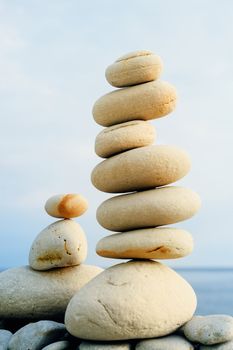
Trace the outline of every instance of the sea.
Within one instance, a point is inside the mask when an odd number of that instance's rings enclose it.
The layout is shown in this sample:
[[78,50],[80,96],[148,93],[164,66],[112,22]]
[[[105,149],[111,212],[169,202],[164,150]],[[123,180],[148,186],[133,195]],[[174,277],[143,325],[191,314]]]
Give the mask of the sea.
[[198,304],[197,307],[196,314],[202,315],[215,314],[224,314],[233,315],[233,268],[190,268],[182,269],[174,269],[187,280],[191,284],[195,291],[197,295]]
[[197,295],[198,304],[196,314],[202,315],[213,314],[224,314],[233,315],[233,268],[217,268],[213,269],[203,268],[196,269],[175,269],[181,275],[191,284],[195,291]]

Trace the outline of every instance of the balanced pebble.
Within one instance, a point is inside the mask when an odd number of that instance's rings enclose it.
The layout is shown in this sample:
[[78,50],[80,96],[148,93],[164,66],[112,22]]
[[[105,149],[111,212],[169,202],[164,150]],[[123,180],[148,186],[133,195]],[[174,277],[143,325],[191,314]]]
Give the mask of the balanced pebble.
[[140,341],[136,346],[136,350],[193,350],[194,348],[187,340],[182,337],[178,335],[169,335],[169,336],[161,338],[145,340]]
[[75,349],[75,350],[78,348],[73,346],[72,345],[69,341],[63,340],[64,341],[59,341],[48,345],[41,350],[68,350]]
[[197,349],[202,350],[232,350],[233,348],[233,341],[228,341],[230,342],[225,342],[220,344],[208,346],[202,345]]
[[193,240],[191,235],[186,231],[174,228],[152,228],[150,229],[145,229],[119,233],[105,237],[97,243],[96,251],[98,255],[109,258],[130,259],[172,259],[184,257],[192,252],[193,246]]
[[187,153],[178,147],[165,145],[152,145],[150,146],[142,147],[119,154],[103,161],[94,168],[92,172],[91,179],[94,186],[98,189],[104,192],[117,193],[127,192],[152,188],[170,184],[182,178],[189,172],[191,165],[190,159]]
[[197,342],[206,345],[211,345],[225,342],[233,339],[233,317],[226,315],[210,315],[208,316],[195,316],[186,324],[182,328],[185,335],[190,341]]
[[58,195],[55,195],[48,199],[45,205],[45,209],[48,214],[53,217],[60,218],[72,218],[80,216],[86,211],[88,207],[88,203],[87,201],[82,195],[78,194],[62,194]]
[[152,81],[158,79],[161,73],[163,66],[161,58],[157,55],[150,51],[144,50],[139,51],[131,52],[119,58],[111,65],[106,69],[105,75],[107,80],[112,86],[119,87],[123,87],[147,82]]
[[159,80],[139,85],[113,91],[99,98],[94,105],[93,110],[93,115],[96,122],[103,126],[109,126],[137,119],[144,120],[156,119],[164,116],[173,111],[176,105],[176,91],[174,87],[168,83]]
[[8,350],[8,345],[12,336],[12,333],[9,331],[4,329],[0,329],[0,350]]
[[82,342],[79,346],[79,350],[130,350],[131,348],[130,344],[128,343],[102,343],[86,342]]
[[138,120],[134,120],[129,122],[118,124],[114,126],[106,128],[97,135],[95,143],[95,151],[97,155],[103,158],[107,158],[118,153],[129,150],[135,148],[146,146],[152,144],[155,140],[155,128],[149,123],[145,121]]
[[65,316],[65,322],[68,332],[75,336],[83,339],[104,341],[148,338],[164,336],[170,334],[190,319],[195,311],[196,305],[196,296],[191,286],[180,276],[174,271],[166,266],[154,261],[147,260],[145,261],[132,261],[112,266],[104,271],[80,290],[71,300],[67,308]]
[[17,320],[18,319],[59,319],[63,318],[68,303],[73,295],[82,287],[103,270],[97,266],[79,265],[79,266],[63,268],[40,272],[34,270],[29,267],[22,267],[6,270],[0,274],[0,318]]
[[85,235],[80,225],[76,222],[72,220],[60,220],[45,228],[35,239],[31,247],[29,255],[29,265],[36,270],[48,270],[53,268],[80,265],[86,259],[87,253],[87,243]]
[[171,224],[188,219],[196,213],[200,207],[200,197],[193,191],[187,188],[171,186],[135,193],[116,196],[105,201],[97,208],[97,219],[100,225],[105,228],[112,231],[125,231]]
[[34,350],[38,350],[56,340],[59,340],[66,333],[66,329],[64,324],[52,321],[48,321],[44,320],[35,323],[31,323],[22,328],[15,333],[12,337],[9,343],[8,350],[27,350],[25,349]]

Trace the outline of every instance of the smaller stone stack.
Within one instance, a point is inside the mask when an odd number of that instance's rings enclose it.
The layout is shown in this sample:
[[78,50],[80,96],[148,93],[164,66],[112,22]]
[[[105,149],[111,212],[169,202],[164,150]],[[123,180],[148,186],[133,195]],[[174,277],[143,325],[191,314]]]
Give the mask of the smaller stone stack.
[[49,270],[54,268],[75,266],[79,265],[85,261],[87,254],[87,243],[85,233],[79,224],[71,218],[80,217],[88,208],[88,204],[86,200],[83,196],[75,194],[67,194],[65,195],[56,195],[47,200],[45,207],[46,212],[51,216],[62,219],[46,227],[35,239],[31,247],[29,255],[29,265],[35,270]]
[[103,270],[101,268],[84,264],[87,254],[87,243],[85,234],[81,226],[73,219],[81,215],[87,210],[88,204],[86,200],[83,196],[76,194],[65,194],[51,197],[46,203],[45,209],[50,216],[62,219],[51,224],[39,233],[32,244],[29,255],[29,266],[24,266],[7,270],[0,274],[0,320],[56,320],[63,321],[66,308],[72,296],[82,287]]
[[200,208],[200,197],[190,189],[182,187],[168,186],[186,175],[191,167],[189,156],[180,148],[168,145],[153,145],[155,138],[155,129],[147,120],[159,118],[172,112],[176,104],[176,90],[172,85],[158,79],[162,70],[161,58],[149,51],[137,51],[122,57],[106,69],[106,78],[113,86],[122,88],[104,95],[97,100],[93,108],[93,115],[96,122],[106,128],[97,136],[95,149],[97,154],[106,159],[96,166],[92,173],[92,183],[98,190],[109,193],[124,193],[103,202],[97,210],[97,219],[101,226],[115,233],[100,240],[97,246],[97,254],[108,258],[133,259],[132,261],[115,265],[107,269],[84,287],[72,298],[67,308],[65,320],[68,331],[73,335],[84,339],[108,341],[118,340],[156,338],[170,334],[192,318],[196,308],[196,296],[191,286],[173,270],[162,264],[150,259],[174,259],[189,255],[193,248],[192,236],[184,230],[171,227],[161,228],[161,226],[177,223],[193,216]]

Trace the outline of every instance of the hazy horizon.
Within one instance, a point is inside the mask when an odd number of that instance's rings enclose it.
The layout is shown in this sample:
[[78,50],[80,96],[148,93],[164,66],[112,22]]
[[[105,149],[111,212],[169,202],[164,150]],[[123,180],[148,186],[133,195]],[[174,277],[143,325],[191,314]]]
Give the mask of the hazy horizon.
[[233,102],[232,96],[233,80],[232,14],[233,3],[226,0],[221,1],[179,0],[175,2],[167,0],[123,1],[103,0],[99,2],[63,0],[45,2],[24,0],[19,2],[0,0],[0,70],[1,158],[1,233],[0,266],[7,267],[27,264],[28,254],[32,242],[37,234],[56,219],[49,217],[44,210],[44,203],[51,195],[59,193],[81,193],[89,200],[89,209],[85,215],[77,219],[87,234],[89,249],[87,263],[101,265],[120,264],[120,260],[107,260],[95,255],[95,246],[98,240],[109,232],[100,227],[95,218],[95,210],[102,200],[111,196],[97,191],[92,185],[90,179],[91,170],[101,159],[94,154],[95,135],[102,129],[94,121],[91,113],[92,107],[97,98],[113,89],[106,81],[104,75],[105,68],[124,53],[140,49],[152,50],[161,56],[164,62],[164,70],[161,78],[176,86],[179,97],[177,109],[167,117],[152,121],[158,136],[156,144],[174,144],[188,151],[192,160],[192,172],[174,185],[184,185],[199,193],[202,200],[202,209],[191,219],[173,226],[186,229],[194,236],[195,246],[193,253],[184,259],[163,261],[173,267],[233,267],[232,251],[233,237],[230,231],[233,191],[231,181],[233,177],[232,152]]

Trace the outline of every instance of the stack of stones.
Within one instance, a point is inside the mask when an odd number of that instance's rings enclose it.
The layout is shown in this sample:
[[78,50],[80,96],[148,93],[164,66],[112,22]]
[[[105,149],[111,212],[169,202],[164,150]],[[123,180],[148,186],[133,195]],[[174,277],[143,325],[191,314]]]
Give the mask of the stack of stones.
[[[0,274],[0,318],[2,322],[0,328],[6,328],[0,331],[0,350],[8,348],[1,345],[7,343],[9,350],[41,349],[57,340],[58,344],[45,349],[73,349],[73,343],[67,337],[67,332],[63,321],[66,308],[72,296],[83,286],[103,270],[99,267],[84,265],[87,253],[87,243],[84,231],[80,225],[71,218],[81,216],[87,209],[87,201],[83,196],[76,194],[65,194],[51,197],[46,203],[45,209],[50,216],[62,219],[46,227],[37,237],[32,244],[29,255],[29,266],[6,270]],[[9,331],[17,331],[12,335]]]
[[106,69],[106,78],[113,86],[121,88],[103,96],[94,104],[93,113],[95,121],[106,128],[97,135],[95,147],[97,155],[106,159],[96,166],[92,173],[92,182],[97,189],[110,193],[125,193],[109,199],[102,203],[97,210],[97,219],[101,226],[108,230],[117,232],[100,240],[97,245],[97,254],[107,258],[134,259],[128,262],[115,265],[107,269],[81,289],[71,300],[66,310],[65,323],[68,331],[74,336],[93,341],[124,341],[123,343],[99,343],[83,342],[79,349],[90,349],[94,350],[109,349],[123,350],[130,349],[131,343],[124,340],[133,340],[133,346],[138,350],[178,350],[193,349],[198,344],[208,344],[199,348],[205,350],[211,345],[228,341],[223,347],[211,347],[215,349],[233,349],[231,340],[233,335],[233,320],[230,316],[193,317],[196,307],[196,296],[191,286],[171,268],[151,259],[174,259],[186,256],[192,252],[193,246],[192,236],[183,229],[162,226],[174,224],[192,217],[200,208],[200,198],[196,193],[186,187],[168,186],[187,174],[190,168],[190,159],[186,152],[177,147],[165,145],[152,145],[155,140],[155,129],[147,120],[163,117],[174,110],[176,102],[176,92],[173,86],[158,79],[162,70],[162,62],[158,56],[148,51],[138,51],[122,57]]

